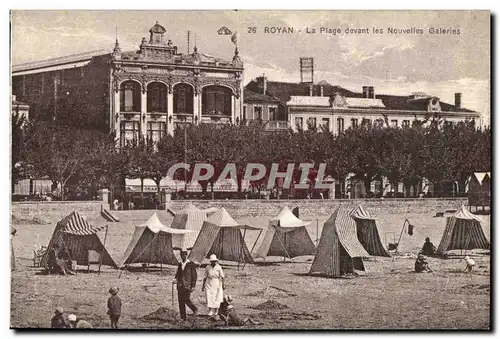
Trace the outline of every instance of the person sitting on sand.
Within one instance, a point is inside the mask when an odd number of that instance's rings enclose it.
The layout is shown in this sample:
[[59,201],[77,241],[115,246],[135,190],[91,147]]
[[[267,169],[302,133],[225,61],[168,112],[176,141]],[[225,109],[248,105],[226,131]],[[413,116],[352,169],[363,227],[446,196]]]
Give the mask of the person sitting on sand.
[[432,272],[428,265],[428,263],[425,257],[422,253],[419,253],[417,259],[415,263],[415,272],[417,273],[428,272]]
[[70,321],[71,328],[84,329],[91,329],[93,328],[91,324],[88,322],[84,320],[79,318],[74,314],[70,314],[68,317],[69,323]]
[[51,328],[63,329],[67,328],[71,328],[70,322],[69,321],[67,317],[64,313],[64,311],[62,307],[57,307],[55,310],[55,314],[51,320]]
[[233,301],[232,297],[229,295],[225,295],[223,301],[219,306],[218,314],[221,319],[225,321],[225,326],[243,326],[249,323],[255,325],[259,325],[260,323],[255,321],[249,317],[243,318],[239,316],[234,308]]
[[471,274],[472,274],[473,267],[475,266],[475,261],[468,256],[465,256],[466,266],[463,272],[467,272]]
[[435,254],[436,249],[432,242],[430,242],[430,238],[428,237],[426,237],[425,242],[422,248],[421,253],[424,255],[431,256]]

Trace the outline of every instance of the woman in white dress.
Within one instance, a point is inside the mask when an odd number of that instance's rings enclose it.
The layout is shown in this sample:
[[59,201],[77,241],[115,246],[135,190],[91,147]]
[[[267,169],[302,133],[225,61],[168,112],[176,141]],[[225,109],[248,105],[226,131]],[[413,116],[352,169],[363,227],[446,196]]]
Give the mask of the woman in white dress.
[[210,254],[210,265],[206,266],[205,276],[203,282],[202,291],[206,291],[206,296],[207,306],[209,309],[209,317],[215,317],[218,313],[218,309],[220,305],[223,301],[224,277],[224,273],[221,266],[218,264],[218,260],[215,254]]

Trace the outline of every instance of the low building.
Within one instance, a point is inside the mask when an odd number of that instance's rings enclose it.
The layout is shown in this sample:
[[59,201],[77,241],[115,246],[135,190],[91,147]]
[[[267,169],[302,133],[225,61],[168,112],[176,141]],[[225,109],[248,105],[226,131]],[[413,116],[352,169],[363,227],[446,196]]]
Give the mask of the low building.
[[317,84],[279,82],[269,81],[264,77],[259,77],[247,84],[246,89],[253,93],[261,93],[265,90],[266,95],[278,98],[285,109],[286,120],[293,129],[306,129],[310,126],[323,126],[335,134],[339,134],[350,127],[354,127],[364,124],[377,124],[383,126],[402,127],[411,126],[414,120],[425,120],[431,118],[441,119],[446,125],[466,120],[474,120],[478,125],[482,125],[481,114],[461,106],[462,93],[456,93],[454,105],[443,102],[438,97],[417,92],[407,96],[401,96],[381,94],[377,95],[373,86],[363,86],[362,92],[354,92],[338,86],[334,86],[324,81]]
[[267,130],[284,129],[289,127],[286,117],[285,105],[277,98],[267,94],[265,94],[265,90],[261,93],[257,93],[244,88],[244,101],[242,117],[243,122],[248,123],[255,121],[263,124]]

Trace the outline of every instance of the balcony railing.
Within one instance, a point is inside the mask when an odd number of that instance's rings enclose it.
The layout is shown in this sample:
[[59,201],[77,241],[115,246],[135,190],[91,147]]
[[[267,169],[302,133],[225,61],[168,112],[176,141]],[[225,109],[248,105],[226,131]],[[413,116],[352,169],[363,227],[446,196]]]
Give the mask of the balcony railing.
[[266,122],[265,127],[266,130],[279,130],[288,129],[289,127],[289,122],[284,120],[270,120]]

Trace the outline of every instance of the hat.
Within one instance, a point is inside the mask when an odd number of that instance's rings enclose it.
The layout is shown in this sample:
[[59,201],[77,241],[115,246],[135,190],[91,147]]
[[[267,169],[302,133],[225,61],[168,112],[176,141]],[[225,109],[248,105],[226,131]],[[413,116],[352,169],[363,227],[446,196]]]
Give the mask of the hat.
[[77,315],[71,314],[68,316],[68,320],[71,321],[76,321],[77,317],[75,316]]
[[119,290],[120,289],[116,287],[112,287],[109,289],[109,293],[113,294],[117,294]]
[[58,314],[63,314],[64,312],[63,308],[62,307],[58,307],[55,309],[55,313]]
[[211,254],[209,259],[211,263],[213,261],[218,261],[217,256],[215,254]]

